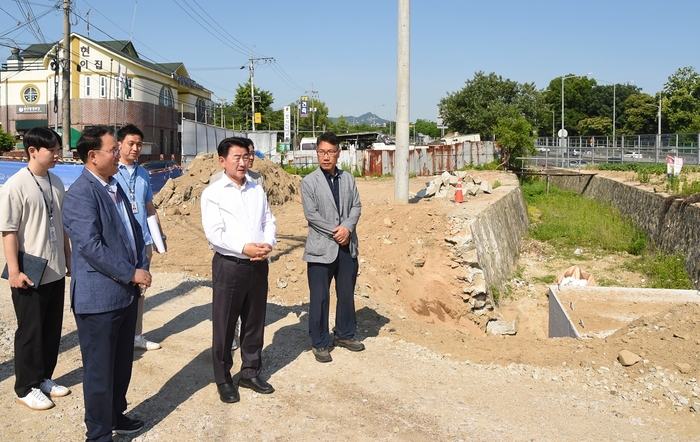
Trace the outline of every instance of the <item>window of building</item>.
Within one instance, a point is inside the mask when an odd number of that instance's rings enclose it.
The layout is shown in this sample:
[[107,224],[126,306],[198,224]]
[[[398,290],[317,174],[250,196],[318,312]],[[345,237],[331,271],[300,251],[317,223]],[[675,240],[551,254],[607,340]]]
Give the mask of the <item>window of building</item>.
[[127,99],[131,99],[132,95],[132,78],[128,78],[127,76],[125,86],[125,91],[124,91],[126,100]]
[[163,106],[172,107],[173,107],[173,98],[172,93],[169,88],[165,87],[164,86],[161,90],[159,97],[159,104]]
[[101,76],[99,77],[100,97],[102,98],[106,98],[107,94],[107,80],[106,76]]
[[88,98],[91,94],[91,77],[89,76],[85,76],[85,94]]
[[23,101],[27,104],[33,104],[39,101],[39,94],[38,89],[35,85],[30,85],[23,89],[22,93],[22,97]]
[[197,121],[202,122],[206,122],[207,110],[207,105],[205,100],[201,98],[198,98],[196,102],[196,107]]

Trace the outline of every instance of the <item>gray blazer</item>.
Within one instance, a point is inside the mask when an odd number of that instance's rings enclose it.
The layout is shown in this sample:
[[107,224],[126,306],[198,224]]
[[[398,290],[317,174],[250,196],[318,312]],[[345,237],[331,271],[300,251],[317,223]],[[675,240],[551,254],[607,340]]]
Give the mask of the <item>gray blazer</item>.
[[332,230],[341,224],[351,232],[351,236],[349,245],[352,258],[356,258],[358,254],[358,238],[356,229],[361,213],[361,202],[353,175],[339,169],[339,179],[340,207],[338,211],[331,190],[321,168],[318,168],[303,179],[301,183],[302,195],[302,203],[305,217],[308,223],[308,233],[303,260],[309,262],[329,264],[337,258],[339,246],[333,239]]

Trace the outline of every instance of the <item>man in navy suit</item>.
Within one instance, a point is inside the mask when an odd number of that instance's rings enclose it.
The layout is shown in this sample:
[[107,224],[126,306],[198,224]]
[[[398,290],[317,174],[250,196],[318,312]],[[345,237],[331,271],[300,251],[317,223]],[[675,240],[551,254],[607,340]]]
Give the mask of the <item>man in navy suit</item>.
[[86,166],[81,175],[70,187],[66,194],[63,213],[63,221],[74,251],[72,255],[72,278],[70,286],[71,305],[76,321],[84,371],[83,375],[86,433],[87,441],[111,441],[113,431],[119,434],[129,434],[142,430],[144,422],[124,416],[127,405],[126,396],[131,376],[134,350],[133,339],[136,324],[138,299],[141,289],[150,286],[151,280],[142,232],[130,209],[127,196],[113,177],[118,171],[119,147],[110,127],[98,126],[85,130],[77,144],[77,152]]

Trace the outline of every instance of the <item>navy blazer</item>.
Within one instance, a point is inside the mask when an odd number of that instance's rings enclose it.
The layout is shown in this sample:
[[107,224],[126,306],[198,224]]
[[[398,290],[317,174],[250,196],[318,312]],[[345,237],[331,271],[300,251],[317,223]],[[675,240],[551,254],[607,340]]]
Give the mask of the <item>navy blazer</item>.
[[[71,260],[71,271],[72,275],[70,287],[71,307],[76,314],[91,314],[109,312],[129,306],[135,297],[140,297],[140,288],[130,283],[136,269],[148,270],[149,264],[146,255],[146,249],[141,228],[131,212],[127,210],[133,231],[137,252],[135,257],[126,231],[116,206],[101,181],[85,168],[81,175],[70,187],[66,193],[63,209],[63,223],[71,242],[72,251]],[[117,186],[123,201],[130,201],[121,187]]]

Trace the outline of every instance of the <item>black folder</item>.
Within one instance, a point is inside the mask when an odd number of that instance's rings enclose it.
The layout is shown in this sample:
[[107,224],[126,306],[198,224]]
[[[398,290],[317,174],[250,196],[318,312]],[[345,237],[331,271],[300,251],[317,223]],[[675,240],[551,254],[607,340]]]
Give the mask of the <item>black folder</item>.
[[[38,287],[40,284],[46,267],[48,263],[46,259],[19,251],[18,254],[19,268],[21,272],[28,276],[30,280],[34,283],[34,287]],[[4,279],[9,279],[9,273],[7,264],[6,264],[0,277]]]

